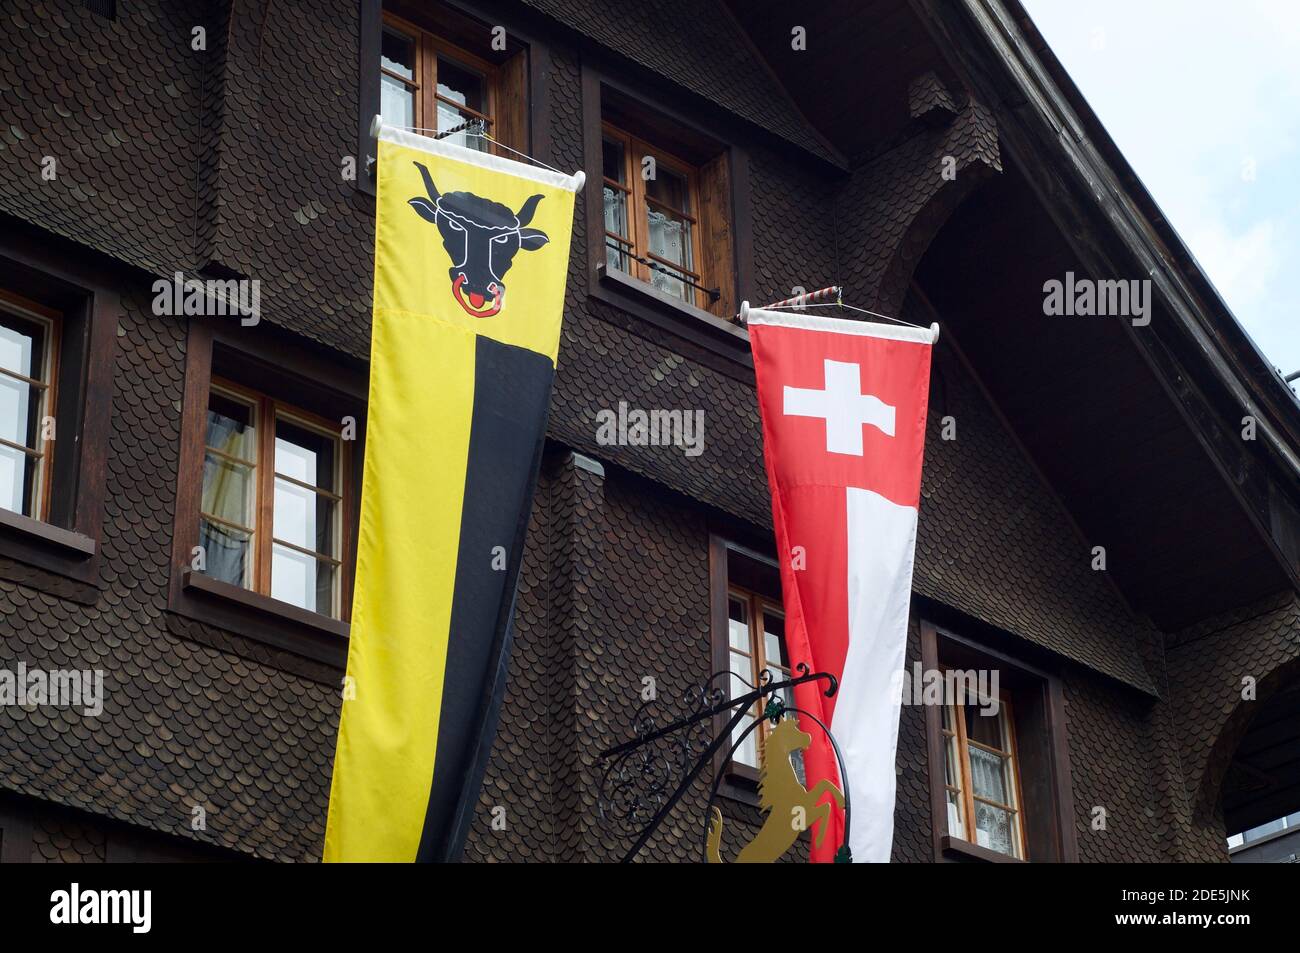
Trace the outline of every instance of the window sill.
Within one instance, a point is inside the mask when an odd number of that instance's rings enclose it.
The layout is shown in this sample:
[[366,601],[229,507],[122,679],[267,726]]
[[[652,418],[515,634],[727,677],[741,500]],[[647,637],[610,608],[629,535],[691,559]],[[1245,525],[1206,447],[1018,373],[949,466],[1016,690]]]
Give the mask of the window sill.
[[760,806],[758,789],[761,775],[758,770],[742,763],[730,761],[721,770],[721,780],[718,786],[718,796],[756,809]]
[[190,619],[230,631],[256,641],[342,669],[346,663],[349,624],[212,578],[191,570],[185,570],[182,575],[180,593],[173,610]]
[[83,560],[93,557],[97,550],[96,541],[82,534],[46,523],[5,509],[0,509],[0,525],[6,533],[18,536],[28,543],[38,547],[52,555],[66,559]]
[[592,288],[593,297],[642,319],[657,329],[687,340],[752,371],[753,365],[748,333],[744,328],[658,290],[647,283],[608,266],[602,262],[595,267],[596,280]]
[[1024,863],[1024,861],[980,846],[950,835],[944,835],[941,840],[941,850],[946,860],[965,861],[976,861],[996,863]]
[[83,604],[93,604],[99,599],[98,570],[98,545],[96,540],[86,535],[5,510],[0,510],[0,578]]

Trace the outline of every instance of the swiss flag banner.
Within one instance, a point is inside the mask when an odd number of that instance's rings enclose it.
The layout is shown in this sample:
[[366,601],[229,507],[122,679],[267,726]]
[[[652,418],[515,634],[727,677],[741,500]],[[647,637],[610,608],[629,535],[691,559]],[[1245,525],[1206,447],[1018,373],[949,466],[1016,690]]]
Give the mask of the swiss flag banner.
[[[807,788],[825,777],[842,789],[848,781],[852,818],[849,846],[854,861],[887,862],[891,853],[895,791],[895,762],[900,706],[897,678],[904,664],[925,432],[932,347],[939,330],[878,324],[795,313],[749,310],[749,324],[786,615],[786,639],[791,665],[832,673],[841,680],[837,696],[826,698],[824,683],[810,682],[795,687],[795,705],[828,725],[840,747],[848,777],[841,780],[831,743],[814,725],[803,725],[814,741],[805,754]],[[844,838],[844,814],[833,806],[827,831],[813,830],[813,861],[831,861]]]

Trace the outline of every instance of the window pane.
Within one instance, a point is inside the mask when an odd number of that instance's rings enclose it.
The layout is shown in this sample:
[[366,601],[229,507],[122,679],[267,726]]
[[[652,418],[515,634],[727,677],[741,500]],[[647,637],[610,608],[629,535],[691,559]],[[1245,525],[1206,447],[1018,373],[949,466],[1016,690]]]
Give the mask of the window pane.
[[201,503],[202,513],[239,526],[254,528],[254,498],[253,467],[208,453],[205,454]]
[[414,79],[415,49],[414,38],[392,29],[385,29],[382,34],[381,47],[381,65],[383,69],[409,80]]
[[749,654],[752,650],[749,631],[747,604],[742,600],[734,598],[729,598],[729,639],[730,647]]
[[789,661],[785,650],[784,639],[784,617],[779,613],[769,609],[764,609],[763,613],[765,648],[765,660],[771,665],[789,668]]
[[1010,781],[1008,774],[1009,759],[990,753],[973,745],[968,745],[969,750],[972,792],[975,796],[1005,804],[1013,804],[1010,795]]
[[385,122],[398,127],[411,128],[415,127],[415,94],[413,88],[384,74],[381,78],[381,97],[380,110]]
[[[623,144],[617,140],[604,137],[602,144],[603,177],[625,185],[625,152]],[[623,230],[621,234],[627,234]]]
[[949,834],[963,839],[967,839],[960,803],[960,796],[957,792],[947,791],[947,830]]
[[273,520],[273,532],[276,539],[337,558],[333,516],[336,502],[311,490],[277,477],[275,484]]
[[733,675],[729,680],[729,697],[733,699],[741,697],[752,690],[748,683],[753,682],[752,664],[749,658],[733,652],[729,654],[730,660],[730,671]]
[[646,180],[646,194],[660,205],[677,212],[689,212],[688,184],[684,177],[666,169],[656,163],[654,177]]
[[332,592],[335,571],[333,566],[313,557],[277,544],[273,546],[271,589],[272,597],[306,609],[328,615],[334,615]]
[[944,736],[945,758],[945,784],[960,789],[962,785],[959,764],[957,740],[955,736]]
[[968,739],[999,750],[1007,750],[1003,735],[1003,721],[1005,709],[999,708],[998,714],[980,715],[980,702],[976,699],[971,697],[963,707],[967,734]]
[[[646,195],[656,203],[648,203],[649,251],[659,257],[688,269],[693,269],[691,246],[690,223],[678,213],[687,211],[690,206],[686,179],[657,165],[654,177],[646,181]],[[693,289],[687,285],[673,272],[651,269],[651,284],[667,293],[686,300],[692,300]]]
[[256,457],[254,414],[253,406],[213,391],[209,397],[206,443],[209,447],[230,456],[253,463]]
[[1012,816],[1007,811],[976,801],[975,812],[976,843],[980,846],[1016,857],[1015,839],[1017,835]]
[[[41,434],[41,417],[46,411],[46,396],[44,389],[10,375],[15,374],[41,381],[45,380],[47,329],[43,324],[0,311],[0,438],[33,450],[44,450]],[[42,466],[41,458],[14,447],[1,447],[0,452],[0,508],[35,518],[42,517],[40,502]]]
[[0,373],[0,438],[36,449],[39,426],[40,390],[27,383]]
[[804,751],[800,749],[791,753],[790,759],[796,775],[801,784],[806,785],[806,772],[804,758]]
[[446,59],[440,57],[437,62],[438,95],[480,113],[485,113],[484,81],[481,75]]
[[[605,186],[603,190],[604,216],[604,230],[631,239],[627,207],[627,194],[621,190]],[[605,178],[625,185],[625,152],[621,142],[606,138],[602,142],[603,174]],[[630,245],[617,242],[607,236],[606,241],[607,266],[628,273],[632,269],[629,256]]]
[[[606,261],[607,267],[626,273],[630,273],[631,267],[632,253],[630,244],[618,241],[607,235],[606,240]],[[620,194],[616,196],[609,188],[604,188],[604,194],[606,205],[606,217],[608,223],[609,213],[608,206],[611,200],[618,202],[625,201],[626,197]]]
[[[408,127],[415,127],[415,86],[385,73],[381,75],[381,94],[380,113],[389,124]],[[415,55],[415,42],[413,38],[391,29],[385,29],[382,34],[381,49],[381,68],[407,80],[414,80]]]
[[[604,230],[628,238],[627,214],[627,194],[606,185],[603,189],[604,215]],[[606,235],[607,265],[626,273],[630,271],[630,244]]]
[[335,462],[337,454],[337,438],[302,427],[281,418],[276,420],[275,461],[275,473],[327,491],[335,491]]
[[[456,108],[461,105],[481,114],[485,114],[485,83],[482,76],[455,63],[440,57],[437,62],[438,122],[439,133],[454,128],[469,120],[479,118],[473,114]],[[446,137],[446,141],[482,151],[486,149],[486,140],[481,137],[467,135],[465,130]]]
[[251,584],[252,558],[251,553],[251,535],[243,531],[201,519],[199,544],[203,547],[206,561],[206,574],[214,578],[236,586],[247,587]]
[[43,379],[44,350],[46,333],[44,327],[39,323],[22,319],[4,312],[0,317],[0,368],[31,378]]
[[[757,741],[758,729],[750,734],[732,756],[734,761],[756,768],[759,767],[757,747]],[[737,725],[732,737],[733,744],[739,739],[741,735],[755,720],[752,716],[748,715]]]
[[24,515],[35,517],[36,458],[12,447],[0,446],[0,507]]
[[[686,222],[673,219],[658,210],[652,209],[648,211],[649,236],[649,252],[674,264],[689,266],[690,225]],[[693,288],[682,280],[686,276],[661,262],[657,262],[658,267],[651,268],[651,284],[656,288],[670,295],[689,301],[693,292]]]

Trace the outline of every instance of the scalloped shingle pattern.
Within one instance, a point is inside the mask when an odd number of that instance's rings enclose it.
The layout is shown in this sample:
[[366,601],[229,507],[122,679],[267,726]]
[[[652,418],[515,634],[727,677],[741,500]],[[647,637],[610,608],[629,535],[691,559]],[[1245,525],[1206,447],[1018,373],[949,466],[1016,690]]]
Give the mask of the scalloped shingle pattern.
[[[102,589],[94,605],[72,603],[29,587],[0,581],[0,616],[7,622],[0,643],[0,668],[14,670],[21,660],[30,669],[98,669],[103,672],[105,701],[101,717],[87,717],[80,709],[0,707],[0,785],[17,792],[225,848],[267,858],[309,860],[319,856],[337,720],[337,690],[230,653],[173,636],[164,623],[173,502],[176,488],[184,339],[179,325],[146,314],[147,298],[123,301],[115,380],[112,448],[107,476]],[[199,805],[206,811],[206,828],[192,830],[192,809]]]
[[106,861],[106,838],[104,832],[96,826],[50,815],[41,815],[33,825],[31,861],[37,863],[102,863]]
[[776,79],[752,53],[751,43],[723,5],[715,0],[645,0],[635,3],[616,3],[585,0],[524,0],[528,4],[609,49],[692,92],[822,158],[832,158]]
[[[1300,674],[1300,602],[1292,595],[1282,599],[1270,599],[1211,623],[1189,628],[1167,652],[1170,695],[1187,794],[1192,810],[1187,856],[1203,860],[1224,860],[1223,821],[1218,802],[1228,765],[1255,712],[1278,690],[1292,684]],[[1253,677],[1257,698],[1243,701],[1244,678]]]

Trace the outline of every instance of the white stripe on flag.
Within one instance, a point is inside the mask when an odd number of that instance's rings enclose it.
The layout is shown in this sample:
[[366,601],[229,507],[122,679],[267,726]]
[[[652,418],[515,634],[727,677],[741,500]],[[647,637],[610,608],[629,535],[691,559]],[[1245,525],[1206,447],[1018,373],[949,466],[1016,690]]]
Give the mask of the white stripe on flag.
[[891,854],[896,782],[896,755],[900,708],[897,679],[904,666],[918,509],[899,505],[870,490],[847,487],[848,647],[832,727],[845,759],[852,805],[851,851],[855,862],[888,862]]

